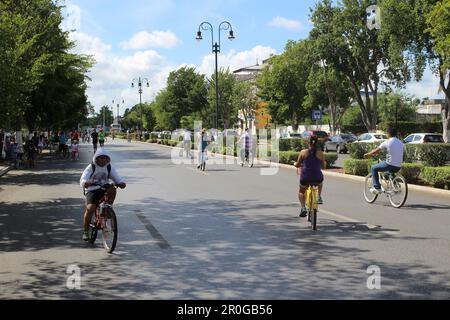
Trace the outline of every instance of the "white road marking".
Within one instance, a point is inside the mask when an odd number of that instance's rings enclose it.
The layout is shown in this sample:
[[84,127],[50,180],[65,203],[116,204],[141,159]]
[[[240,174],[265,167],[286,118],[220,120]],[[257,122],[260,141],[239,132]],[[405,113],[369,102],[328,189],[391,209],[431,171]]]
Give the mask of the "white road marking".
[[[319,218],[321,213],[322,213],[340,220],[348,222],[357,224],[362,226],[366,226],[369,230],[375,230],[383,228],[381,227],[383,226],[378,226],[360,221],[343,215],[338,214],[328,210],[324,209],[321,207],[319,207]],[[400,233],[397,231],[391,231],[387,230],[385,231],[381,230],[381,232],[387,234],[392,235],[396,235]],[[291,204],[298,204],[298,202],[294,202]]]

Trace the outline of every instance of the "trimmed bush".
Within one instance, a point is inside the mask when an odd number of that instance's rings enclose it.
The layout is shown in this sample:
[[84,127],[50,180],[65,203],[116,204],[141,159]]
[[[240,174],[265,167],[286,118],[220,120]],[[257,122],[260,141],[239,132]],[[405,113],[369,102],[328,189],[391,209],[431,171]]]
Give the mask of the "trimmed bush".
[[419,181],[422,169],[423,169],[423,165],[415,163],[404,163],[401,170],[400,169],[400,174],[405,178],[408,183],[414,183]]
[[418,160],[422,161],[425,166],[437,167],[441,167],[446,165],[447,160],[450,160],[448,156],[450,153],[450,144],[425,144],[421,145],[417,145],[418,155]]
[[298,159],[299,153],[300,152],[292,151],[280,151],[279,154],[279,162],[283,164],[293,165]]
[[349,160],[344,161],[344,170],[345,174],[355,175],[360,176],[367,176],[369,173],[372,162],[371,160],[370,160],[369,160],[347,159]]
[[[347,148],[352,159],[363,160],[364,158],[364,154],[368,153],[374,149],[380,146],[381,143],[349,143],[351,144],[347,144]],[[381,152],[380,154],[373,158],[373,159],[377,160],[381,158],[383,160],[386,156],[385,152]]]
[[450,166],[445,166],[447,167],[424,167],[422,170],[421,174],[421,178],[427,183],[434,186],[434,187],[441,188],[450,189]]
[[284,152],[291,151],[291,139],[280,139],[279,142],[279,150],[280,152]]
[[327,169],[333,167],[333,166],[337,160],[338,159],[338,155],[335,153],[324,153],[326,162],[327,162]]

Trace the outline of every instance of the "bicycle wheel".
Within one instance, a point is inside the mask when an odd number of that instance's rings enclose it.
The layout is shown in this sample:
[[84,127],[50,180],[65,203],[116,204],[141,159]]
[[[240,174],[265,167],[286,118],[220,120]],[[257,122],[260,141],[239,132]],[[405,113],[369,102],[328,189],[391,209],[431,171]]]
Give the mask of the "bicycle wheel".
[[387,192],[391,205],[396,208],[401,208],[405,203],[407,199],[408,193],[408,186],[406,180],[403,176],[399,175],[398,175],[389,182],[390,186],[390,190]]
[[92,216],[91,220],[89,233],[90,235],[90,241],[88,241],[92,244],[94,244],[97,238],[98,233],[97,222],[97,212]]
[[371,193],[370,190],[373,187],[372,176],[370,173],[365,179],[364,188],[364,197],[366,201],[367,202],[371,204],[375,202],[377,200],[378,196],[378,195]]
[[105,216],[101,218],[106,220],[103,221],[102,235],[103,239],[103,245],[107,252],[111,254],[114,250],[116,246],[118,230],[117,225],[117,220],[115,212],[112,208],[106,208],[104,212]]

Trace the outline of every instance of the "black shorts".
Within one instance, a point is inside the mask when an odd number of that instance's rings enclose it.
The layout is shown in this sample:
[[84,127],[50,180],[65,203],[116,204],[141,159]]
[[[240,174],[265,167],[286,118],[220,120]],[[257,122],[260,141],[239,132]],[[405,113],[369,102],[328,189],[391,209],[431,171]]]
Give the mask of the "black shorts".
[[320,182],[320,180],[318,181],[305,181],[301,180],[300,183],[300,188],[305,189],[307,189],[310,185],[314,185],[321,186],[323,182],[323,178]]
[[90,204],[99,205],[102,199],[105,194],[105,191],[101,189],[99,189],[87,193],[86,196],[86,204],[88,205]]

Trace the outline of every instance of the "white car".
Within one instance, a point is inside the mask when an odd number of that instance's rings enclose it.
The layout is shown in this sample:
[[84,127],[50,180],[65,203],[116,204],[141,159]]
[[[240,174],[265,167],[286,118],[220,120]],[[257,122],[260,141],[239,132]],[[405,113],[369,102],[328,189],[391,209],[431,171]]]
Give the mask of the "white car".
[[403,141],[406,144],[416,144],[435,143],[444,143],[444,141],[443,136],[439,134],[425,133],[414,133],[405,138]]
[[358,137],[356,143],[376,143],[380,142],[381,143],[387,140],[388,140],[388,138],[385,134],[371,133],[366,133],[359,136]]

